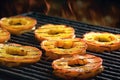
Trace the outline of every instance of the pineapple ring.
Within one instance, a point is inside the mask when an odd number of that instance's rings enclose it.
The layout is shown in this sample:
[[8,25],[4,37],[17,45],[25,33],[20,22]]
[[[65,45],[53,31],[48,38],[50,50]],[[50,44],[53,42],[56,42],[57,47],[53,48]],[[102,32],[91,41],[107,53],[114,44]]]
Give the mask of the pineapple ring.
[[18,44],[13,43],[9,43],[7,44],[0,44],[0,64],[4,65],[9,67],[18,66],[22,64],[27,64],[34,63],[40,60],[42,53],[40,50],[34,47],[30,46],[25,46]]
[[101,73],[104,69],[103,64],[102,66],[103,61],[102,58],[92,55],[88,54],[84,54],[86,55],[77,55],[70,57],[61,58],[53,61],[52,64],[52,68],[54,69],[53,71],[54,75],[57,75],[55,76],[60,77],[66,80],[88,80],[93,77]]
[[45,50],[46,52],[46,54],[45,55],[49,58],[47,59],[54,60],[62,57],[76,55],[77,54],[81,54],[81,55],[86,53],[86,50],[87,46],[85,42],[79,38],[76,38],[72,39],[65,39],[59,40],[61,39],[57,40],[44,40],[41,44],[41,48]]
[[90,32],[85,34],[83,39],[87,42],[88,46],[87,50],[88,49],[89,51],[98,52],[100,53],[106,51],[110,52],[108,51],[118,50],[120,47],[120,35],[110,33],[104,32],[99,33],[101,32]]
[[12,34],[18,35],[31,30],[34,28],[37,22],[35,19],[25,16],[13,16],[15,17],[3,18],[0,20],[1,27],[6,29]]
[[2,43],[7,42],[10,38],[10,34],[7,30],[0,28],[0,43]]
[[59,25],[48,24],[44,25],[35,30],[34,35],[35,33],[35,36],[39,41],[48,40],[62,39],[70,38],[74,38],[75,36],[75,32],[73,28],[71,27],[69,27],[65,25]]

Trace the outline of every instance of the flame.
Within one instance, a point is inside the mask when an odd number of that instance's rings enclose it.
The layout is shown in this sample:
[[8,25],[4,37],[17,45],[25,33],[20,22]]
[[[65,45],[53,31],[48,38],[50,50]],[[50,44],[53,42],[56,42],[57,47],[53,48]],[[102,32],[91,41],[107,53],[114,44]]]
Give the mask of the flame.
[[76,20],[76,18],[73,10],[71,4],[69,0],[67,0],[67,1],[63,7],[62,8],[62,17],[69,19]]
[[[62,3],[58,3],[57,1],[53,0],[47,0],[50,8],[49,9],[48,13],[46,14],[53,16],[57,16],[73,20],[75,20],[91,24],[95,25],[110,26],[115,27],[118,22],[119,24],[119,17],[120,17],[118,13],[119,9],[116,8],[115,5],[105,5],[103,3],[99,3],[94,0],[75,0],[77,1],[71,0],[64,0],[64,3],[60,2]],[[104,5],[104,7],[102,6]]]
[[47,14],[49,10],[50,6],[46,0],[29,0],[29,11],[33,11],[40,12],[44,14]]
[[117,1],[116,2],[112,0],[108,1],[99,0],[95,1],[97,0],[24,0],[18,0],[16,1],[8,1],[10,2],[3,1],[3,3],[1,4],[3,7],[3,9],[1,9],[0,17],[12,16],[15,15],[31,11],[34,11],[42,13],[48,15],[52,16],[56,16],[69,19],[74,20],[91,24],[96,25],[109,26],[114,27],[118,27],[116,26],[120,25],[120,9],[119,5]]

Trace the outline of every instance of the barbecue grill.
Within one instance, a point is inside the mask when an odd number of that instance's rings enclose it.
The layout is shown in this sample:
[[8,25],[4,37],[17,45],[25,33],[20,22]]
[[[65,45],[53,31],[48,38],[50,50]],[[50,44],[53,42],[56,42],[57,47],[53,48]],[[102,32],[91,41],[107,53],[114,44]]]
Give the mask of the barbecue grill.
[[[9,67],[0,66],[0,74],[9,77],[9,80],[42,80],[62,80],[59,78],[54,76],[54,74],[52,72],[53,70],[51,66],[51,61],[49,61],[45,60],[44,53],[43,54],[42,59],[38,62],[34,64],[22,66],[21,67],[7,68]],[[120,33],[120,29],[108,27],[99,26],[91,25],[84,23],[69,20],[56,17],[46,16],[46,15],[34,12],[29,12],[21,15],[32,17],[36,19],[37,19],[38,23],[36,26],[37,27],[41,25],[50,23],[55,24],[63,24],[72,26],[75,30],[77,37],[82,37],[83,34],[87,32],[94,31],[105,32],[118,33],[118,34]],[[116,51],[100,53],[96,53],[87,51],[89,54],[93,54],[102,58],[103,60],[104,71],[100,74],[90,80],[120,80],[120,50],[116,50]],[[8,41],[11,42],[18,43],[20,44],[34,46],[40,49],[41,49],[39,43],[34,37],[33,31],[31,31],[18,36],[13,35],[11,36],[11,40]]]

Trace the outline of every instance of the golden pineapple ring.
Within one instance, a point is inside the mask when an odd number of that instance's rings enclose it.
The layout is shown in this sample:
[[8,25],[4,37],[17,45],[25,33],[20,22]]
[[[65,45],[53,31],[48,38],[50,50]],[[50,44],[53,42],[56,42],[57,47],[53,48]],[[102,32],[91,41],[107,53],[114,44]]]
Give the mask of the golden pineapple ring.
[[51,40],[60,39],[73,38],[75,37],[75,32],[73,28],[65,25],[57,25],[51,24],[48,24],[44,25],[35,30],[34,34],[35,32],[35,37],[40,41],[47,40]]
[[107,52],[120,49],[120,35],[110,33],[106,32],[90,32],[85,34],[83,39],[87,42],[88,46],[87,50],[88,49],[90,51],[96,52],[100,52],[100,53],[105,51],[109,51]]
[[54,70],[55,71],[53,71],[56,76],[63,78],[66,80],[89,80],[89,78],[91,78],[101,73],[104,69],[102,65],[103,60],[102,59],[102,58],[92,55],[88,54],[84,54],[86,55],[76,55],[69,57],[61,58],[53,61],[52,66]]
[[4,65],[9,67],[18,66],[22,64],[27,64],[34,63],[40,60],[42,53],[40,50],[34,47],[30,46],[25,46],[18,44],[13,43],[9,43],[7,44],[0,44],[0,64]]
[[7,30],[0,28],[0,43],[2,43],[7,42],[10,38],[10,34]]
[[32,17],[22,16],[15,16],[13,17],[7,17],[9,18],[6,17],[1,19],[0,21],[1,27],[6,29],[12,34],[18,35],[31,30],[34,28],[37,22],[36,19],[30,18]]
[[75,38],[73,39],[63,39],[59,40],[61,39],[57,40],[44,40],[41,44],[41,48],[45,50],[46,51],[45,55],[49,58],[47,59],[54,60],[62,57],[76,55],[77,54],[81,54],[81,55],[86,53],[86,50],[87,46],[85,42],[79,38]]

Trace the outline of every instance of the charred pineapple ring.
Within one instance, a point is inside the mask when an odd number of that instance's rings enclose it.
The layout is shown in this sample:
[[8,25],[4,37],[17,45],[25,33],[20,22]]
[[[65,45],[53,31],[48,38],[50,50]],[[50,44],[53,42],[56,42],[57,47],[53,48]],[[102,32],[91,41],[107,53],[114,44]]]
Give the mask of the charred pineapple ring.
[[34,34],[35,32],[35,36],[39,41],[48,40],[62,39],[70,38],[74,38],[75,36],[74,32],[75,32],[73,28],[71,27],[69,27],[65,25],[59,25],[48,24],[44,25],[35,30]]
[[66,80],[88,80],[88,79],[93,77],[97,75],[103,71],[104,69],[102,65],[102,58],[92,55],[88,54],[84,54],[86,55],[75,55],[71,57],[67,57],[58,59],[53,61],[52,66],[54,70],[54,74],[59,77],[64,78]]
[[7,30],[0,28],[0,43],[2,43],[7,42],[10,38],[10,34]]
[[100,52],[100,53],[105,51],[109,51],[116,50],[120,48],[120,35],[112,34],[113,33],[101,32],[102,33],[98,32],[90,32],[85,34],[83,39],[87,42],[88,46],[87,50],[88,49],[90,51],[96,52]]
[[17,66],[23,64],[27,64],[34,63],[40,60],[42,53],[40,50],[34,47],[30,46],[25,46],[18,44],[10,43],[8,44],[0,44],[0,64],[10,67]]
[[44,40],[41,44],[42,50],[43,48],[46,52],[46,54],[45,54],[48,58],[49,59],[53,60],[56,59],[67,56],[70,56],[78,54],[85,54],[86,52],[86,50],[87,46],[85,42],[79,38],[74,38],[76,39],[70,39],[56,40]]
[[11,33],[16,35],[21,34],[25,32],[30,31],[32,29],[33,29],[37,22],[35,19],[29,17],[23,16],[16,16],[14,17],[2,18],[0,21],[1,27],[5,28],[6,29]]

